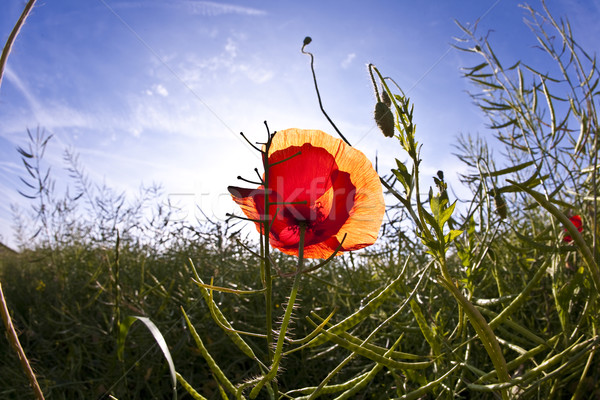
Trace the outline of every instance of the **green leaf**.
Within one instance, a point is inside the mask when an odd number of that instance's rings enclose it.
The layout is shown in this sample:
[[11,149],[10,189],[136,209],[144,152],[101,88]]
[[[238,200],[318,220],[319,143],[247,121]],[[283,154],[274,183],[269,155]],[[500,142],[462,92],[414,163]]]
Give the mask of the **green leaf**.
[[489,64],[486,62],[484,62],[474,67],[468,68],[469,71],[466,75],[465,73],[465,77],[473,75],[476,72],[486,67]]
[[453,204],[443,210],[440,214],[438,218],[438,222],[441,228],[443,229],[443,228],[446,223],[450,218],[453,212],[456,205],[456,200]]
[[396,159],[396,161],[398,168],[396,169],[392,169],[392,171],[396,177],[404,187],[406,192],[408,193],[412,187],[412,176],[409,172],[407,168],[403,163]]
[[450,243],[463,233],[463,231],[461,230],[452,230],[446,235],[445,236],[445,243],[448,244]]
[[441,228],[438,224],[437,219],[432,215],[430,213],[423,209],[422,212],[425,219],[428,224],[435,230],[438,237],[442,237],[443,236]]
[[514,119],[510,119],[510,120],[504,123],[498,125],[496,124],[490,126],[491,129],[495,129],[498,130],[514,124],[516,124],[517,120],[515,117]]
[[490,177],[500,176],[521,170],[534,164],[536,162],[532,160],[527,162],[496,171],[492,171],[488,173],[484,173],[483,176]]

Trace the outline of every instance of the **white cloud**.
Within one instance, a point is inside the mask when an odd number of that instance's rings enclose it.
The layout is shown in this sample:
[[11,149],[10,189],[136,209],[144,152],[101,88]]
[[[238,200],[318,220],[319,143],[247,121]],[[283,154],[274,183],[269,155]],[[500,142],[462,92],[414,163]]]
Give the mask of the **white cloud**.
[[228,38],[227,43],[225,47],[225,51],[233,60],[237,55],[237,47],[235,43],[232,38]]
[[168,90],[166,89],[164,85],[160,84],[154,84],[151,89],[147,89],[143,92],[148,96],[152,96],[155,94],[157,94],[163,97],[167,97],[169,94]]
[[346,58],[342,61],[341,66],[345,69],[349,67],[352,62],[356,57],[356,54],[354,53],[349,53]]
[[[141,134],[141,129],[137,128],[132,128],[131,127],[130,132],[134,137],[139,138]],[[116,136],[115,134],[113,141],[116,140]]]
[[169,94],[166,88],[161,84],[158,84],[154,86],[154,89],[156,93],[164,97],[168,96]]
[[225,14],[239,14],[251,16],[255,16],[266,15],[265,11],[254,8],[247,7],[231,4],[226,4],[214,2],[189,0],[182,3],[190,13],[208,16],[213,16]]

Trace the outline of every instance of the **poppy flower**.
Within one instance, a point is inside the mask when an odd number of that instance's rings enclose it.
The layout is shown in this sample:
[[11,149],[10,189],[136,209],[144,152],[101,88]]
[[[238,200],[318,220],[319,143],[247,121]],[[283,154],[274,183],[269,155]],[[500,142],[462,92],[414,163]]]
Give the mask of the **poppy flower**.
[[[583,223],[580,215],[575,215],[569,218],[569,219],[574,226],[576,227],[579,232],[583,232]],[[573,238],[569,235],[565,235],[562,240],[568,243],[573,242]],[[567,232],[567,229],[565,229],[565,232]]]
[[[318,130],[287,129],[276,133],[272,140],[267,157],[270,166],[268,176],[267,189],[262,185],[255,189],[227,187],[233,198],[248,218],[257,221],[267,218],[272,221],[269,236],[270,244],[286,254],[299,255],[300,225],[306,226],[304,241],[304,258],[329,258],[337,248],[339,253],[358,249],[371,245],[376,241],[385,209],[382,187],[378,175],[364,154],[340,140]],[[265,214],[265,197],[267,193],[270,206]],[[255,221],[257,229],[261,232],[262,225]]]

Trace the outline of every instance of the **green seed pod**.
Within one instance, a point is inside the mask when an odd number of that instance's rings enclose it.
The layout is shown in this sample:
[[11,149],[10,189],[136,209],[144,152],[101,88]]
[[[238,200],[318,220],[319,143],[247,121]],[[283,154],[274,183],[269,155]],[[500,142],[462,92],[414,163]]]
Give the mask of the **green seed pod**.
[[381,102],[377,102],[375,108],[374,114],[375,120],[378,126],[383,133],[387,137],[394,137],[394,118],[392,113],[389,107],[385,103]]
[[382,89],[382,101],[387,107],[391,107],[392,102],[387,92],[383,86]]

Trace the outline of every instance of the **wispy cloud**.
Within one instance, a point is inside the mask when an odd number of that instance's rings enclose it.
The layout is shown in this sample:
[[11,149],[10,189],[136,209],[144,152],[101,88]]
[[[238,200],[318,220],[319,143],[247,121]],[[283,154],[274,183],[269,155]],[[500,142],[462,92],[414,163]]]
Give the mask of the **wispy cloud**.
[[239,14],[253,16],[266,15],[265,11],[259,9],[231,4],[227,4],[207,1],[197,1],[192,0],[183,2],[183,5],[186,6],[191,13],[208,16],[213,16],[225,14]]
[[354,53],[349,53],[346,58],[342,61],[341,66],[341,67],[345,69],[348,68],[356,57],[356,54]]
[[28,118],[26,123],[21,115],[14,115],[3,118],[3,128],[0,132],[3,137],[14,142],[12,133],[17,132],[21,132],[28,128],[33,128],[33,125],[41,126],[49,130],[53,130],[59,128],[85,128],[93,126],[94,118],[67,105],[50,101],[40,102],[37,95],[28,86],[8,65],[5,71],[7,80],[20,92],[30,109],[33,118]]
[[41,109],[40,105],[35,97],[29,89],[21,79],[17,75],[8,64],[5,71],[5,75],[8,81],[15,86],[27,101],[32,110],[36,111]]
[[142,1],[124,2],[116,4],[110,8],[117,9],[126,9],[148,7],[169,7],[185,9],[188,14],[192,14],[206,16],[215,16],[229,14],[235,14],[251,16],[258,16],[267,15],[266,11],[260,9],[232,4],[212,2],[213,1],[188,0],[168,2],[160,1]]
[[187,84],[196,87],[202,86],[213,83],[213,78],[217,76],[221,77],[226,76],[232,81],[240,78],[240,75],[248,79],[255,84],[261,84],[270,80],[274,75],[273,71],[265,67],[264,63],[258,63],[250,59],[242,59],[238,54],[239,40],[243,41],[244,37],[240,38],[229,37],[223,47],[221,52],[211,57],[203,58],[191,53],[187,55],[179,64],[176,69],[179,77]]

